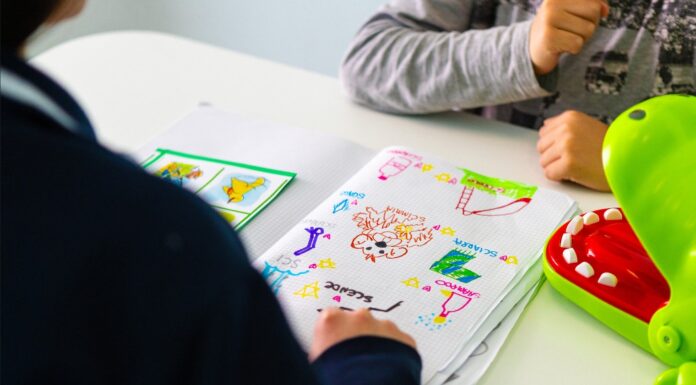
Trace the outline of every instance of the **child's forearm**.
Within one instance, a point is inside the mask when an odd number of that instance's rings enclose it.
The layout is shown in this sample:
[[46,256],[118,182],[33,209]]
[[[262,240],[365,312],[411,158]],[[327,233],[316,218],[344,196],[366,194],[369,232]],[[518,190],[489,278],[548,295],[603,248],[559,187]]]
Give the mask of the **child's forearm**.
[[[450,25],[439,26],[431,22],[440,21],[440,15],[431,16],[427,12],[441,12],[427,6],[428,1],[422,1],[425,20],[414,21],[407,16],[388,7],[364,26],[354,39],[342,65],[341,78],[345,89],[354,100],[380,110],[399,113],[426,113],[451,110],[457,108],[469,108],[506,103],[545,96],[549,94],[536,77],[529,54],[529,31],[531,22],[518,23],[508,26],[458,32],[469,25],[467,20],[455,28]],[[553,80],[555,73],[551,73],[546,80]]]

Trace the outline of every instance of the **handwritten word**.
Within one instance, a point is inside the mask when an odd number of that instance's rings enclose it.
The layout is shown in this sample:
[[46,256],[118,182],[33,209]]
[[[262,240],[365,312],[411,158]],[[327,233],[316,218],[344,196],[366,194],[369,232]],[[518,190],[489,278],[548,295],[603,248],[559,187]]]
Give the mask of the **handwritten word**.
[[318,281],[312,282],[314,283],[304,285],[302,288],[295,292],[293,294],[302,298],[311,297],[317,299],[319,298],[318,295],[320,289],[318,285]]
[[455,290],[464,295],[470,297],[475,298],[479,298],[481,297],[480,293],[474,292],[462,286],[443,280],[437,280],[434,282],[438,285],[446,287],[452,290]]
[[[405,210],[399,209],[388,205],[384,212],[400,215],[405,217],[403,222],[412,221],[425,222],[426,218],[424,216],[420,216],[412,213]],[[386,214],[385,217],[386,219]]]
[[309,234],[309,238],[307,246],[294,252],[294,255],[298,256],[307,252],[315,248],[316,246],[317,240],[321,234],[323,234],[325,230],[320,227],[317,228],[311,227],[305,229]]
[[[404,301],[399,301],[399,302],[387,308],[382,309],[373,307],[366,308],[368,309],[366,310],[378,312],[383,312],[387,313],[390,312],[400,306],[403,302]],[[341,310],[348,311],[354,311],[354,309],[346,307],[340,307]],[[318,312],[320,312],[324,309],[317,309]]]
[[469,262],[475,258],[475,256],[467,254],[455,249],[450,251],[442,258],[431,265],[430,270],[463,283],[468,283],[481,277],[482,276],[464,267]]
[[341,285],[333,283],[332,281],[327,281],[324,288],[333,290],[341,294],[346,293],[347,296],[352,297],[356,297],[356,299],[362,299],[366,303],[371,303],[374,296],[369,296],[359,291],[345,287],[342,287]]
[[347,196],[352,198],[363,199],[367,196],[365,195],[367,194],[350,191],[345,191],[340,194],[343,196]]
[[455,238],[454,243],[458,246],[465,248],[481,253],[484,255],[492,257],[498,257],[498,252],[494,250],[481,247],[481,246],[464,241],[458,238]]
[[337,225],[334,223],[327,222],[314,219],[306,219],[301,222],[304,224],[308,224],[314,227],[321,227],[326,229],[329,228],[335,228]]
[[505,192],[505,188],[491,185],[487,183],[477,180],[473,178],[467,178],[468,182],[476,185],[481,186],[486,189],[500,193],[504,193]]
[[414,154],[404,150],[389,150],[388,153],[390,153],[404,156],[413,158],[418,160],[422,159],[422,156]]

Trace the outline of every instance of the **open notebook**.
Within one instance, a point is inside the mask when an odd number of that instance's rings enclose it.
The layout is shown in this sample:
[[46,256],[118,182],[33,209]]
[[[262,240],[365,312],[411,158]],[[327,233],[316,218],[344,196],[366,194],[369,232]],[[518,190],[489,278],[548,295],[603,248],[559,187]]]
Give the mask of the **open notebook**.
[[[210,108],[202,108],[142,149],[137,156],[143,160],[157,148],[165,148],[248,164],[297,172],[295,180],[282,195],[242,231],[241,235],[249,246],[254,263],[278,297],[296,335],[305,348],[309,347],[314,321],[324,307],[335,306],[347,310],[368,306],[376,317],[391,319],[416,339],[424,365],[423,383],[444,384],[461,366],[478,376],[482,373],[465,364],[491,332],[536,284],[541,274],[540,258],[545,239],[556,227],[575,213],[577,206],[569,197],[554,191],[486,176],[410,148],[390,147],[375,153],[350,143],[318,134],[246,119]],[[500,334],[507,335],[510,322]],[[482,360],[484,367],[493,359]]]

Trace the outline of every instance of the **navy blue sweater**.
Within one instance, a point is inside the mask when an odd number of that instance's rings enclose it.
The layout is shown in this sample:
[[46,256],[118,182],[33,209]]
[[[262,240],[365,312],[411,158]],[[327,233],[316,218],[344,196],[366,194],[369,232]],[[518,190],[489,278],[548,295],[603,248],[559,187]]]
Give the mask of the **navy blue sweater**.
[[6,95],[3,84],[1,144],[2,361],[2,384],[145,384],[417,384],[420,380],[421,360],[416,352],[402,343],[375,337],[357,338],[335,345],[311,365],[291,333],[275,298],[257,272],[250,265],[238,238],[226,222],[195,195],[146,174],[140,167],[98,145],[85,115],[68,94],[44,75],[14,57],[3,55],[2,68],[35,86],[78,123],[71,131],[37,108]]

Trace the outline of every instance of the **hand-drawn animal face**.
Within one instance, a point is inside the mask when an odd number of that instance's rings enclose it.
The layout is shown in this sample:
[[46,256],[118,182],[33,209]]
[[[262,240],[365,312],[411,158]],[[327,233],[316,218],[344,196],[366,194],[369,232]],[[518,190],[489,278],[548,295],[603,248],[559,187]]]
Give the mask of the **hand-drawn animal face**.
[[400,246],[402,240],[396,237],[396,233],[388,232],[383,233],[367,234],[360,234],[354,238],[351,244],[353,248],[361,250],[366,259],[375,262],[377,258],[385,257],[389,259],[399,258],[407,254],[408,250],[406,247]]

